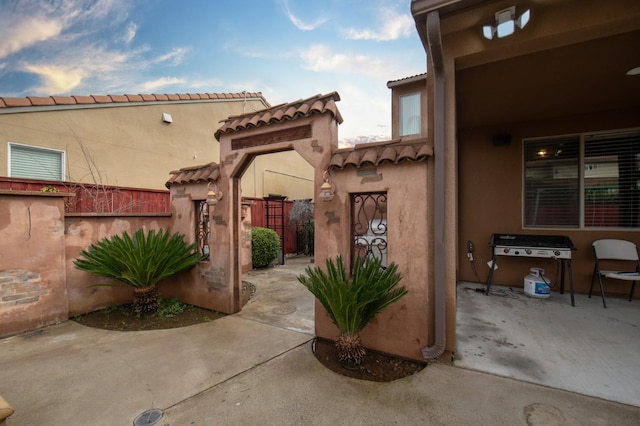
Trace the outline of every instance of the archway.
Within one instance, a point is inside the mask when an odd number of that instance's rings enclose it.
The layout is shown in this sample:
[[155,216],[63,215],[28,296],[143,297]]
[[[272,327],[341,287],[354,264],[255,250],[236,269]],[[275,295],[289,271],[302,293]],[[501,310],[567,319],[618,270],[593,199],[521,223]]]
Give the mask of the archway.
[[323,175],[328,166],[332,150],[338,147],[337,126],[343,121],[335,103],[340,97],[334,92],[326,95],[319,95],[303,100],[277,106],[261,111],[228,118],[214,136],[220,143],[220,175],[217,186],[223,195],[211,216],[212,230],[211,235],[215,237],[210,243],[212,261],[226,284],[225,298],[226,312],[238,312],[241,307],[242,274],[241,241],[247,238],[246,231],[242,226],[241,208],[242,198],[241,178],[255,158],[261,155],[293,150],[314,168],[314,195],[318,194]]

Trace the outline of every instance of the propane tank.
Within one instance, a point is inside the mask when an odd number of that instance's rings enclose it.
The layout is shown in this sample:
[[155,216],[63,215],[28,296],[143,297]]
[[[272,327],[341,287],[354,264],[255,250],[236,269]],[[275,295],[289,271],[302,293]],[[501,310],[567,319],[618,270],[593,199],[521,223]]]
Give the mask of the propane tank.
[[526,295],[537,298],[548,298],[550,295],[550,281],[544,278],[544,269],[535,267],[530,268],[530,273],[524,279],[524,291]]

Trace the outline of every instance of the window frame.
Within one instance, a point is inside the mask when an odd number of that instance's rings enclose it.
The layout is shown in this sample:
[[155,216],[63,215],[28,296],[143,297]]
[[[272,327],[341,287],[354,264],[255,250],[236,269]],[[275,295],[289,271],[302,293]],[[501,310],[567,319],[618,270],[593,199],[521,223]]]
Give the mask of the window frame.
[[[7,157],[7,173],[8,177],[44,180],[53,180],[62,182],[65,181],[66,159],[66,151],[61,150],[13,142],[8,142]],[[60,156],[60,174],[59,178],[46,179],[37,177],[13,176],[12,169],[12,164],[13,150],[17,147],[32,150],[45,152],[46,153],[56,154]]]
[[[587,158],[585,154],[585,142],[588,137],[607,135],[611,135],[612,139],[616,135],[632,134],[636,133],[640,138],[640,128],[629,128],[625,129],[616,129],[601,131],[574,133],[536,138],[538,137],[522,138],[521,161],[521,224],[523,229],[534,230],[582,230],[595,231],[600,230],[621,231],[640,230],[640,225],[631,227],[623,226],[587,226],[585,218],[586,197],[585,190],[586,170]],[[578,213],[578,218],[576,226],[572,226],[560,225],[556,226],[550,225],[527,225],[526,222],[526,177],[527,171],[526,144],[529,142],[538,142],[559,140],[573,138],[578,138],[578,183],[577,187]]]

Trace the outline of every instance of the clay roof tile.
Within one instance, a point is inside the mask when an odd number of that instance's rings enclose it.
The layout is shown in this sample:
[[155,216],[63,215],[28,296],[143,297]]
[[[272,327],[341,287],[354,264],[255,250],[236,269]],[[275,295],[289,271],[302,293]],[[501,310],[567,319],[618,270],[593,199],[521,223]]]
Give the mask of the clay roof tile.
[[93,98],[96,103],[111,103],[112,101],[110,97],[109,96],[97,95],[92,95]]
[[354,150],[349,153],[342,167],[346,167],[350,165],[357,167],[361,166],[360,165],[360,156],[356,150]]
[[32,105],[30,100],[26,98],[7,97],[3,98],[3,99],[7,107],[21,107],[30,106]]
[[343,155],[341,153],[337,153],[332,156],[329,166],[329,168],[335,168],[342,169],[344,166],[345,159]]
[[50,97],[27,97],[33,106],[42,106],[55,105],[55,101]]
[[51,96],[51,97],[54,101],[56,105],[72,105],[76,104],[76,102],[75,98],[68,96]]
[[405,145],[402,149],[398,157],[398,162],[404,161],[405,160],[414,161],[416,158],[416,150],[414,146],[410,145]]
[[393,147],[389,146],[385,148],[384,149],[378,159],[378,164],[380,164],[384,162],[395,162],[397,158],[397,153],[396,151]]
[[111,97],[112,102],[116,103],[129,102],[128,98],[126,96],[122,95],[109,95],[110,99]]
[[125,94],[126,97],[129,102],[141,102],[144,100],[142,95],[129,94]]
[[378,157],[378,152],[374,149],[367,149],[363,154],[360,161],[360,166],[363,166],[368,164],[371,165],[376,165]]

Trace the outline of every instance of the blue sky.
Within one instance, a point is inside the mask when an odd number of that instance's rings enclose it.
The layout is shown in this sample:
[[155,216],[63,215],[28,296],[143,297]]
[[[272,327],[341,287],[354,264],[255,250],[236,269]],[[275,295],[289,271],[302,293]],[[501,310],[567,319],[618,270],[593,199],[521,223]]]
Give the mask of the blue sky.
[[339,137],[342,142],[388,139],[390,135],[390,90],[385,86],[388,81],[426,72],[426,57],[410,14],[410,0],[51,0],[0,0],[0,96],[21,97],[30,96],[157,93],[261,92],[272,105],[335,91],[342,96],[338,106],[345,120],[339,128]]

